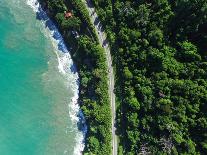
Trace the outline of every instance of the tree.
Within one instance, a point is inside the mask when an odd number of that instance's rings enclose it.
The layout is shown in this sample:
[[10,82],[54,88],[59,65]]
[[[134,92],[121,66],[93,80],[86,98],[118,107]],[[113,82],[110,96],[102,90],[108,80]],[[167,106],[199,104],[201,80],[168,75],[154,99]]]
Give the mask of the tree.
[[88,145],[90,145],[87,147],[90,147],[90,152],[94,153],[92,154],[97,154],[97,153],[99,150],[100,145],[98,139],[97,139],[94,137],[90,137],[88,141]]
[[202,60],[201,59],[201,56],[198,54],[196,46],[191,43],[187,41],[183,41],[185,42],[179,43],[180,51],[179,49],[177,54],[180,59],[187,62],[198,61]]
[[129,71],[128,67],[124,67],[123,73],[124,71],[124,76],[126,79],[130,79],[133,78],[133,74]]

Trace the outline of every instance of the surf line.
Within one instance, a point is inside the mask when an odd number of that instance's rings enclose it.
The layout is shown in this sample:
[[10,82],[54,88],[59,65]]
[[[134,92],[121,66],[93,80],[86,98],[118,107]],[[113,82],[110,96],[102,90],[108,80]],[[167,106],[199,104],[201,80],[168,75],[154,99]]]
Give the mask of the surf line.
[[84,149],[85,145],[85,137],[87,132],[87,128],[85,118],[83,112],[82,112],[78,103],[79,93],[79,79],[76,66],[75,65],[72,60],[70,53],[66,46],[62,36],[53,22],[47,15],[45,11],[41,8],[41,6],[37,0],[27,0],[27,5],[29,5],[33,10],[36,14],[37,19],[41,21],[49,30],[49,34],[47,34],[52,40],[53,45],[55,49],[55,53],[57,57],[58,61],[58,66],[59,72],[67,76],[70,81],[69,82],[69,86],[73,91],[73,96],[69,105],[68,103],[69,109],[72,109],[71,111],[69,110],[69,115],[73,123],[76,123],[78,127],[82,134],[80,135],[76,134],[76,145],[74,149],[74,154],[76,155],[80,155]]

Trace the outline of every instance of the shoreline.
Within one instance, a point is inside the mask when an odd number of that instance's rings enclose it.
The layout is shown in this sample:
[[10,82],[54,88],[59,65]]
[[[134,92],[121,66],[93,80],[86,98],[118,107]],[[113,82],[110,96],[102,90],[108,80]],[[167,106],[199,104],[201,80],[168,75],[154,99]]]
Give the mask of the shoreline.
[[[54,22],[65,41],[66,45],[70,46],[68,49],[72,47],[70,52],[73,59],[77,66],[79,74],[79,101],[77,105],[81,110],[77,112],[79,119],[84,114],[84,120],[80,120],[78,126],[81,131],[88,129],[82,142],[82,145],[85,141],[85,146],[81,154],[85,154],[110,155],[112,151],[111,148],[112,137],[111,132],[111,104],[110,106],[108,87],[109,89],[106,55],[104,49],[99,42],[96,32],[92,23],[87,9],[82,1],[70,0],[72,1],[66,1],[60,0],[57,4],[56,1],[44,0],[31,0],[34,1],[38,1],[43,5],[41,5],[44,10],[50,18]],[[64,16],[65,11],[72,11],[73,17],[69,19]],[[75,36],[74,31],[76,34]]]
[[[74,87],[73,90],[74,94],[70,101],[73,102],[67,105],[74,110],[72,113],[69,110],[69,115],[73,123],[76,123],[77,127],[77,128],[82,134],[81,141],[80,139],[76,139],[76,145],[79,145],[74,147],[74,154],[82,154],[83,151],[85,147],[85,140],[87,132],[87,127],[85,118],[80,106],[79,98],[80,92],[79,88],[80,88],[79,74],[77,68],[77,66],[75,65],[70,52],[68,45],[65,42],[57,27],[55,23],[42,8],[40,3],[36,0],[27,0],[27,5],[28,5],[32,8],[36,15],[36,19],[40,21],[44,24],[45,28],[49,30],[50,32],[49,37],[53,39],[52,41],[55,41],[55,45],[57,49],[63,57],[59,57],[58,53],[56,51],[55,54],[57,55],[59,72],[63,74],[66,74],[69,69],[72,74],[77,74],[74,85],[75,84],[77,86],[74,91]],[[70,66],[67,65],[71,64],[70,65]]]

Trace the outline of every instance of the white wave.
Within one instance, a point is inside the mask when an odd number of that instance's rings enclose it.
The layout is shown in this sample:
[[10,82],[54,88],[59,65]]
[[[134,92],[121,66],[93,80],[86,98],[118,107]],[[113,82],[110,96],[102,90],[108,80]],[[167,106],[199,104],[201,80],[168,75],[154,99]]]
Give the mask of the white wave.
[[[82,125],[82,131],[81,133],[77,133],[76,138],[76,145],[74,149],[74,155],[81,155],[83,150],[85,146],[84,141],[87,130],[87,127],[85,123],[85,119],[78,103],[78,98],[79,88],[78,79],[79,81],[78,73],[71,70],[71,67],[74,67],[74,64],[71,58],[71,56],[64,43],[64,41],[61,35],[56,27],[53,23],[48,17],[45,12],[41,9],[40,5],[37,0],[27,0],[27,5],[28,5],[32,8],[34,12],[39,14],[42,19],[43,24],[45,24],[45,26],[47,21],[49,25],[48,26],[47,30],[46,28],[46,36],[52,40],[53,47],[54,47],[58,62],[58,69],[60,73],[67,77],[67,86],[71,88],[73,92],[73,96],[71,100],[70,104],[68,104],[69,108],[69,115],[71,119],[74,124],[81,123]],[[68,153],[65,149],[64,154]]]
[[37,0],[27,0],[27,5],[28,5],[32,8],[34,12],[37,12],[39,7],[39,2],[38,4]]

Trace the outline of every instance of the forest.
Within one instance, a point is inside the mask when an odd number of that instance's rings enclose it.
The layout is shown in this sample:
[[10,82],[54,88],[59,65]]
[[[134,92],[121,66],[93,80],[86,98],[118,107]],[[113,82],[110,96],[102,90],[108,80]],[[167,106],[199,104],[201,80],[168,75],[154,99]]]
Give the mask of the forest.
[[142,154],[165,155],[169,154],[176,155],[180,154],[185,155],[207,155],[207,0],[112,0],[92,0],[106,31],[113,55],[113,62],[116,72],[116,83],[117,125],[117,132],[119,139],[119,144],[118,155],[124,154],[129,155]]
[[[75,63],[79,74],[80,85],[79,92],[79,103],[84,114],[86,120],[86,124],[88,129],[86,136],[85,143],[85,148],[82,154],[89,155],[111,155],[111,114],[109,98],[108,89],[107,67],[106,64],[106,56],[102,47],[99,45],[96,33],[95,34],[94,28],[90,20],[89,14],[83,2],[79,0],[39,0],[42,7],[56,24],[64,38],[65,43],[71,51],[70,52]],[[79,124],[80,129],[81,131],[81,124]]]

